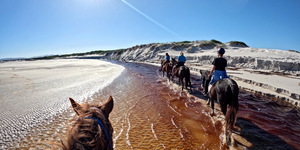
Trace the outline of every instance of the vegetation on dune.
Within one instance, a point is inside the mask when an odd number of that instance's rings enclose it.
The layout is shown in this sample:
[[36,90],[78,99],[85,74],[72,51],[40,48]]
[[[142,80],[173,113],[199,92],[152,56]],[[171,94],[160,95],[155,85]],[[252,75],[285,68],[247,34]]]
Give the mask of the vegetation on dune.
[[178,42],[172,42],[172,44],[188,44],[193,42],[191,41],[182,41]]
[[231,46],[236,46],[249,47],[248,45],[243,42],[239,41],[231,41],[227,43]]
[[293,52],[300,53],[299,51],[293,50],[288,50],[286,51]]
[[190,47],[192,42],[190,41],[181,41],[179,42],[174,42],[170,43],[172,44],[171,48],[177,50],[182,50],[189,47],[189,45]]
[[223,44],[223,43],[217,40],[214,39],[210,40],[210,41],[216,44]]
[[225,45],[221,42],[217,40],[213,39],[209,41],[202,41],[199,46],[200,48],[205,49],[210,49],[216,47],[216,46],[221,47],[225,47]]

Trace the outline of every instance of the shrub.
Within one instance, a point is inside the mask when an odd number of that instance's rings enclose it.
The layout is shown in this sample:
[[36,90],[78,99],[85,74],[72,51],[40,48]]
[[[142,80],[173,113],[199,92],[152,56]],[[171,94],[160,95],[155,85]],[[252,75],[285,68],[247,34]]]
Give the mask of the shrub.
[[239,41],[231,41],[227,43],[231,46],[244,47],[250,47],[248,45],[243,42]]
[[286,51],[293,52],[300,53],[299,51],[295,50],[288,50]]
[[223,43],[217,40],[213,39],[210,41],[216,44],[223,44]]
[[215,47],[216,46],[218,45],[212,41],[202,41],[199,46],[201,49],[211,49]]

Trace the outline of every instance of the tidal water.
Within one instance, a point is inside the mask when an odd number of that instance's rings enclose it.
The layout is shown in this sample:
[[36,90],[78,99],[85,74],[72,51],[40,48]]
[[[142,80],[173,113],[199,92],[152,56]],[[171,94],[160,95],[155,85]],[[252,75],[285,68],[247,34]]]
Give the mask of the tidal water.
[[[182,91],[176,81],[171,82],[158,71],[158,67],[145,64],[135,63],[127,63],[113,62],[126,68],[111,84],[100,89],[87,99],[86,101],[94,103],[103,103],[111,94],[115,102],[114,108],[110,116],[110,120],[114,129],[113,139],[114,139],[114,149],[229,149],[223,143],[224,135],[223,126],[224,122],[224,118],[219,109],[216,110],[216,116],[210,117],[210,110],[206,103],[206,98],[200,93],[198,88],[201,82],[200,77],[196,76],[192,76],[192,81],[193,91]],[[233,145],[229,148],[238,149],[300,149],[300,113],[298,109],[284,104],[280,104],[272,100],[241,90],[239,98],[240,107],[235,130],[233,136]],[[66,135],[75,120],[75,115],[70,106],[45,123],[42,123],[34,128],[21,140],[10,145],[10,147],[24,149],[34,148],[43,149],[59,149],[61,145],[59,140],[66,141]]]

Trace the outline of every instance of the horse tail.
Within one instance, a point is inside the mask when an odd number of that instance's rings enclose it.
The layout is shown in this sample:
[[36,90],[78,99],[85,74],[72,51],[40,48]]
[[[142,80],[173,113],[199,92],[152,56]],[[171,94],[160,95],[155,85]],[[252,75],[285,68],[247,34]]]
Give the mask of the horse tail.
[[230,130],[232,130],[234,125],[235,125],[236,120],[236,116],[238,109],[239,106],[238,101],[238,97],[239,91],[238,86],[235,81],[231,80],[232,82],[230,84],[230,92],[229,97],[228,97],[230,101],[228,105],[229,105],[227,110],[225,118],[227,123],[227,128],[228,126]]

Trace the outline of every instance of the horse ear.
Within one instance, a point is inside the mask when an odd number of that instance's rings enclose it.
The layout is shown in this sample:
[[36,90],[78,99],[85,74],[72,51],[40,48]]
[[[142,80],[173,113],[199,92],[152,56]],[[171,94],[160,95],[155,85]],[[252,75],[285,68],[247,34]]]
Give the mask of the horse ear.
[[103,112],[105,116],[107,116],[108,119],[110,112],[111,114],[112,108],[113,110],[114,102],[112,96],[110,96],[108,100],[102,105],[101,104],[100,108]]
[[82,111],[82,106],[74,101],[72,98],[69,98],[70,101],[74,111],[78,114],[76,115],[80,115],[81,109]]

